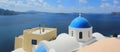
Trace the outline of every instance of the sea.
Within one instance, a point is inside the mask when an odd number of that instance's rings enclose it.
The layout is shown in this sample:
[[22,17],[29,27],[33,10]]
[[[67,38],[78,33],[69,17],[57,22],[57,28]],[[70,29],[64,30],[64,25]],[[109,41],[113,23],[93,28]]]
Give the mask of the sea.
[[[44,27],[57,28],[57,32],[58,30],[57,34],[59,35],[61,33],[68,33],[68,27],[73,19],[79,16],[79,14],[75,13],[32,13],[28,14],[30,13],[26,14],[13,15],[5,16],[0,16],[0,52],[12,52],[10,51],[14,50],[14,43],[15,37],[23,34],[23,30],[28,29],[34,28],[35,27],[39,27],[39,24],[43,24],[46,26]],[[109,36],[113,34],[120,34],[120,15],[106,14],[97,14],[85,13],[87,14],[82,14],[81,16],[87,19],[91,24],[93,28],[93,32],[98,32],[106,36]]]

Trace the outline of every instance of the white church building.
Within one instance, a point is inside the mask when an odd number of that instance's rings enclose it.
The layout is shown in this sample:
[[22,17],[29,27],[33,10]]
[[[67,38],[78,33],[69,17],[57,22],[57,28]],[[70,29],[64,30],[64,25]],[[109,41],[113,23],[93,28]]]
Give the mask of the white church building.
[[93,27],[91,25],[88,21],[88,20],[83,17],[79,16],[80,17],[77,17],[72,21],[68,27],[69,29],[69,34],[63,33],[60,34],[56,39],[52,41],[48,41],[44,40],[40,42],[38,46],[35,48],[32,49],[36,49],[32,52],[76,52],[78,49],[88,45],[98,40],[105,38],[102,34],[98,33],[93,33],[92,30],[93,32]]

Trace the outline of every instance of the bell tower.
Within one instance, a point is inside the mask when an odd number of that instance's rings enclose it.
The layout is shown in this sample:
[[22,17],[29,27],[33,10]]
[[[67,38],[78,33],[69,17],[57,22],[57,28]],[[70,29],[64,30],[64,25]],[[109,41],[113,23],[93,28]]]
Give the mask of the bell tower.
[[69,35],[73,36],[74,37],[79,41],[84,41],[82,42],[90,40],[92,37],[92,27],[84,17],[78,16],[80,17],[75,18],[71,23],[69,26]]

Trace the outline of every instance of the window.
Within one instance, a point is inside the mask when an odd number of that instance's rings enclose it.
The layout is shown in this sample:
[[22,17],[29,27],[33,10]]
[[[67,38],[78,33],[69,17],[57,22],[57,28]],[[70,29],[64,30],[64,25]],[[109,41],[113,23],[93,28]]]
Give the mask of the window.
[[91,34],[89,30],[88,32],[88,36],[89,38]]
[[79,39],[82,39],[82,32],[79,32]]
[[73,31],[71,31],[71,35],[73,36]]
[[37,45],[37,40],[34,40],[33,38],[32,43],[33,45]]

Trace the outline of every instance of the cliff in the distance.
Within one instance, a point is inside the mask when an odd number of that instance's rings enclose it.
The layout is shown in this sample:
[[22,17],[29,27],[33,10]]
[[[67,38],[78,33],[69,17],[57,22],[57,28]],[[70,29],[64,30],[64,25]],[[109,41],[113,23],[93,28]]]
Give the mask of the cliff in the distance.
[[9,10],[1,9],[0,7],[0,15],[14,15],[19,14],[17,12]]

